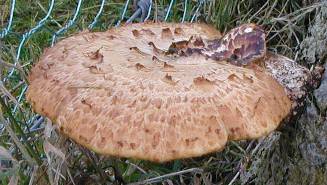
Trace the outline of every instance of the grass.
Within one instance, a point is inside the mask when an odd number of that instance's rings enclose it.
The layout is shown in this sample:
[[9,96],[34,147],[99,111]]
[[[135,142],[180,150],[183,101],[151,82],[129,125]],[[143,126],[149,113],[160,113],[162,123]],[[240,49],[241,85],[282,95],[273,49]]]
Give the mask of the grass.
[[[28,84],[26,77],[31,67],[37,60],[46,47],[50,47],[53,34],[71,20],[76,10],[77,1],[69,1],[59,0],[55,1],[53,10],[48,20],[39,30],[26,39],[19,54],[17,50],[22,39],[22,35],[38,24],[41,19],[46,16],[50,1],[40,0],[27,0],[16,2],[12,27],[8,35],[0,41],[0,96],[0,184],[16,183],[21,184],[94,184],[117,183],[121,181],[128,183],[137,182],[159,176],[168,175],[168,177],[158,181],[167,184],[208,184],[212,182],[220,184],[241,184],[240,175],[250,163],[251,155],[258,141],[244,142],[231,142],[223,152],[213,154],[203,157],[176,161],[163,164],[156,164],[144,161],[103,157],[93,153],[58,134],[54,129],[50,121],[32,112],[30,106],[25,100],[24,93]],[[202,2],[189,0],[185,13],[184,1],[175,1],[166,21],[181,22],[184,15],[185,23],[192,20],[205,22],[212,24],[221,31],[226,31],[241,23],[254,22],[263,26],[268,32],[268,44],[271,49],[295,59],[300,48],[300,42],[306,36],[308,26],[315,11],[321,5],[317,4],[304,7],[300,0],[287,0],[283,1],[273,0],[266,1],[252,0],[209,0]],[[84,29],[92,22],[100,7],[100,1],[88,1],[84,0],[75,22],[65,33],[59,36],[59,40]],[[103,12],[93,30],[102,31],[115,26],[121,17],[125,2],[120,0],[110,0],[105,3]],[[157,20],[164,20],[170,1],[166,0],[154,0],[153,11],[151,18]],[[11,1],[2,1],[0,9],[0,28],[5,28],[8,22]],[[124,21],[133,13],[131,3],[128,7]],[[16,69],[13,74],[9,76],[12,66]],[[39,124],[40,128],[36,129],[32,127]],[[12,65],[17,61],[17,66]],[[154,180],[148,182],[158,182]]]

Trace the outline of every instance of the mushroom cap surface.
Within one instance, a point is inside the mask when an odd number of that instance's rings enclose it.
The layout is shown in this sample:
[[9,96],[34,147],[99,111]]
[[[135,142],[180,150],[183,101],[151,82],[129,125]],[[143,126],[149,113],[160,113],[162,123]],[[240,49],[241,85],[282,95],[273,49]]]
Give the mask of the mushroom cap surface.
[[215,41],[208,45],[208,47],[202,52],[207,56],[216,60],[228,60],[232,63],[236,65],[248,65],[256,61],[261,61],[266,54],[265,33],[261,27],[254,24],[243,24],[231,30],[224,34],[224,35],[219,41]]
[[[36,112],[48,117],[59,126],[60,131],[78,143],[99,153],[121,157],[129,157],[160,162],[183,158],[199,156],[223,149],[228,139],[237,140],[255,138],[265,135],[274,130],[289,112],[291,107],[291,103],[286,94],[284,88],[263,69],[255,69],[240,67],[222,61],[218,62],[200,55],[193,55],[189,57],[180,57],[161,55],[158,49],[167,50],[172,42],[186,40],[192,35],[198,35],[205,39],[213,39],[221,37],[220,33],[210,26],[198,24],[148,23],[146,24],[134,24],[112,29],[105,32],[81,33],[65,39],[57,43],[54,47],[47,49],[38,62],[32,69],[29,77],[30,83],[27,94],[27,98]],[[151,46],[150,41],[155,47]]]

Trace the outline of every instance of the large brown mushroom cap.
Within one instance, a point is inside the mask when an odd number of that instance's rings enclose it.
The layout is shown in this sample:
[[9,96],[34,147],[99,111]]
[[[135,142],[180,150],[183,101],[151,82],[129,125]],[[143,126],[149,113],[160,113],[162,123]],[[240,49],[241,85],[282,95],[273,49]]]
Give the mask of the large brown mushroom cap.
[[220,34],[209,26],[198,24],[178,24],[160,23],[158,24],[136,24],[125,26],[100,33],[81,33],[63,40],[45,52],[30,74],[30,85],[27,96],[36,112],[48,117],[59,125],[60,130],[77,142],[100,153],[122,157],[130,157],[161,162],[181,158],[198,156],[222,149],[226,143],[228,139],[238,139],[257,138],[274,130],[291,109],[291,101],[287,98],[284,88],[264,70],[250,69],[208,59],[200,55],[192,55],[192,57],[180,57],[161,55],[157,48],[167,50],[173,41],[186,40],[192,35],[200,35],[205,39],[219,38]]

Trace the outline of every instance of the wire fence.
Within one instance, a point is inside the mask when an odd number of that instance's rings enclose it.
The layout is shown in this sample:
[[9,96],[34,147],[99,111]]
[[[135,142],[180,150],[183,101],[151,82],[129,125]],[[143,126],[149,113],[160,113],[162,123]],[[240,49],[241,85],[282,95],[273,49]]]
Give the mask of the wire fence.
[[[21,38],[17,48],[15,58],[13,62],[12,61],[13,65],[8,74],[4,74],[5,77],[2,83],[6,83],[7,80],[11,78],[14,73],[18,68],[17,67],[21,58],[22,49],[24,48],[24,44],[36,33],[42,30],[42,29],[51,19],[51,14],[53,13],[55,2],[55,0],[50,0],[48,8],[45,15],[36,25],[26,32],[21,35]],[[55,44],[59,37],[66,33],[76,22],[81,12],[81,8],[84,0],[78,0],[75,7],[74,13],[68,21],[59,29],[53,33],[50,45],[51,47]],[[138,7],[134,14],[125,22],[129,23],[135,20],[136,18],[141,16],[140,21],[147,21],[151,15],[152,11],[152,0],[142,0],[137,2]],[[12,28],[15,21],[15,13],[16,0],[11,0],[9,17],[7,27],[1,31],[0,38],[3,39],[7,37],[15,31]],[[88,27],[89,30],[93,30],[96,26],[98,22],[99,18],[103,13],[104,7],[107,0],[99,0],[99,8],[97,13],[93,20]],[[23,99],[24,94],[28,86],[26,81],[21,91],[17,97],[10,97],[15,98],[14,102],[17,102],[15,106],[12,110],[13,115],[18,109],[19,105]],[[126,13],[130,4],[131,4],[131,0],[126,0],[123,7],[120,18],[116,23],[116,27],[120,25],[126,18]],[[191,16],[190,22],[194,22],[199,14],[199,10],[205,0],[199,0],[195,8],[195,11],[191,12]],[[172,11],[172,7],[175,1],[171,0],[170,1],[166,9],[165,15],[163,21],[167,21]],[[184,0],[184,12],[182,17],[181,22],[185,22],[187,12],[188,0]],[[36,126],[31,126],[34,128]]]
[[[46,7],[39,5],[45,15],[31,27],[22,31],[15,30],[17,24],[19,24],[18,4],[18,0],[11,0],[9,4],[8,14],[5,27],[0,29],[0,48],[2,41],[5,42],[15,36],[15,44],[11,45],[12,53],[7,50],[2,51],[7,55],[13,57],[4,58],[0,56],[0,104],[0,136],[5,133],[9,132],[12,139],[22,154],[23,160],[31,161],[29,173],[32,173],[30,182],[33,182],[35,173],[43,161],[49,160],[49,156],[46,151],[38,153],[36,141],[38,133],[46,129],[46,118],[32,112],[29,107],[24,101],[25,93],[28,88],[28,82],[27,77],[28,69],[36,61],[26,56],[25,51],[36,52],[43,52],[35,50],[29,50],[27,43],[37,34],[44,32],[50,33],[50,39],[45,40],[46,44],[41,49],[54,46],[58,40],[68,32],[72,33],[77,30],[71,28],[76,26],[83,11],[83,5],[88,1],[84,0],[76,0],[74,9],[68,19],[62,23],[60,25],[54,16],[59,0],[49,0]],[[154,2],[151,0],[139,0],[136,4],[137,6],[132,15],[130,8],[133,0],[126,0],[121,4],[119,15],[115,22],[114,26],[118,27],[123,24],[133,22],[137,20],[141,22],[150,20],[150,18],[155,18]],[[190,22],[194,22],[199,14],[199,10],[205,0],[200,0],[196,3],[192,3],[187,0],[180,2],[174,0],[170,0],[163,6],[164,14],[160,20],[156,19],[155,21],[169,21],[173,11],[173,4],[178,3],[183,4],[183,17],[179,18],[180,22],[186,22],[188,17]],[[102,16],[111,8],[106,7],[111,0],[99,0],[95,6],[97,9],[96,13],[87,24],[87,28],[91,31],[96,30],[100,19],[106,19]],[[48,25],[53,23],[57,26],[57,30],[53,30],[49,29]],[[15,147],[10,147],[11,154],[17,153]],[[18,180],[14,177],[18,176],[14,174],[11,178],[10,182]],[[2,158],[0,149],[0,168]],[[2,70],[1,66],[5,66],[6,70]],[[27,145],[32,142],[36,145]],[[48,164],[51,168],[50,160]],[[45,152],[46,156],[41,153]],[[193,9],[189,9],[193,6]]]
[[[39,55],[47,47],[51,47],[63,37],[86,28],[91,31],[107,29],[127,23],[138,21],[171,21],[178,10],[178,18],[174,21],[185,22],[195,22],[202,15],[215,18],[217,27],[230,22],[245,22],[254,20],[262,25],[270,25],[269,33],[276,41],[274,46],[283,48],[287,51],[299,50],[296,42],[293,48],[289,47],[296,40],[299,28],[297,25],[302,24],[305,16],[321,6],[317,4],[298,10],[285,7],[292,7],[292,1],[279,1],[271,0],[266,2],[260,7],[248,8],[249,1],[223,0],[216,4],[216,12],[206,12],[202,10],[217,1],[211,0],[199,0],[195,1],[185,0],[138,0],[135,4],[134,0],[115,1],[109,0],[102,0],[92,1],[82,0],[68,1],[71,5],[70,10],[65,12],[65,18],[58,16],[58,6],[62,5],[63,0],[50,0],[41,2],[47,6],[38,5],[43,17],[35,16],[36,21],[17,31],[21,14],[19,5],[22,1],[12,0],[7,0],[8,10],[4,26],[0,30],[0,49],[2,43],[9,45],[7,49],[0,52],[0,102],[0,145],[7,141],[2,141],[1,136],[12,139],[16,146],[8,147],[11,153],[19,154],[24,160],[34,161],[29,170],[31,181],[36,177],[35,172],[43,162],[48,160],[48,153],[36,143],[43,141],[38,140],[40,131],[47,130],[47,119],[31,111],[29,106],[24,100],[28,84],[26,74]],[[240,176],[241,164],[245,160],[244,156],[256,146],[254,141],[241,147],[237,143],[233,143],[224,151],[228,154],[233,156],[227,159],[225,155],[220,162],[216,162],[213,168],[223,174],[226,168],[231,178],[226,178],[224,182],[233,182]],[[31,48],[30,42],[37,36],[43,39],[42,34],[47,34],[39,48],[35,49]],[[238,15],[243,12],[243,16],[229,17],[225,11],[231,11]],[[91,7],[93,11],[91,16],[84,20],[83,16]],[[48,163],[49,169],[55,171],[56,176],[64,176]],[[177,163],[178,169],[185,172],[190,172]],[[26,52],[35,53],[35,57],[27,56]],[[1,157],[2,150],[0,146],[0,170],[1,170]],[[205,161],[203,166],[210,166],[211,163]],[[159,17],[157,4],[160,4],[160,15]],[[83,27],[79,27],[79,23],[84,21]],[[136,6],[132,11],[131,7],[132,3]],[[111,22],[104,27],[103,22]],[[96,156],[91,159],[96,162]],[[235,147],[234,152],[229,148]],[[279,2],[280,8],[276,8]],[[20,143],[26,143],[26,147]],[[151,179],[155,182],[159,179]],[[179,5],[177,10],[175,4]],[[35,144],[30,147],[30,143]],[[215,160],[211,158],[207,161]],[[194,167],[190,165],[190,170]],[[33,166],[36,162],[38,165]]]

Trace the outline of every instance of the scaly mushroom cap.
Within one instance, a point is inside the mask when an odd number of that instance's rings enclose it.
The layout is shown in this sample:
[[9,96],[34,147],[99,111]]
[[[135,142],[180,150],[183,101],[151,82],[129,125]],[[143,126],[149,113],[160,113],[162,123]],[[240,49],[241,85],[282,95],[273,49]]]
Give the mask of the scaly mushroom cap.
[[172,42],[188,40],[191,35],[200,36],[204,39],[214,39],[220,37],[220,33],[213,28],[200,24],[147,23],[149,24],[136,24],[125,26],[100,33],[83,33],[64,39],[45,52],[30,74],[30,84],[27,94],[27,98],[36,112],[48,117],[58,125],[61,131],[77,142],[99,153],[122,157],[129,157],[161,162],[175,159],[199,156],[222,149],[226,143],[228,139],[238,139],[257,138],[274,130],[289,112],[291,107],[291,101],[287,98],[284,88],[263,69],[251,69],[237,66],[224,62],[218,62],[212,59],[207,59],[201,55],[193,55],[189,57],[180,57],[164,55],[158,50],[167,50]]
[[222,39],[215,41],[211,42],[203,52],[206,56],[212,58],[216,60],[228,60],[232,63],[238,65],[247,65],[252,62],[262,59],[266,54],[265,34],[263,29],[258,26],[254,24],[244,24],[231,30],[224,35]]

